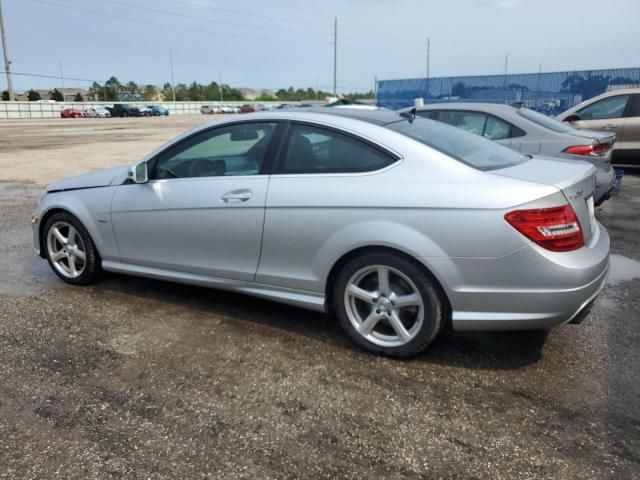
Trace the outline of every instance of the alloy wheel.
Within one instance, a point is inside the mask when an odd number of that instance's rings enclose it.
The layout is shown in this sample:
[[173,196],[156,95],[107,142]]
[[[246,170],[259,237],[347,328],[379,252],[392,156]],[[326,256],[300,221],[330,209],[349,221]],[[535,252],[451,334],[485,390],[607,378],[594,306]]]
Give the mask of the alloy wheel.
[[74,227],[68,223],[60,220],[52,225],[47,234],[47,248],[49,257],[55,269],[63,276],[69,278],[77,278],[84,272],[86,265],[86,249],[82,237]]
[[383,347],[397,347],[407,344],[418,335],[424,321],[424,303],[419,290],[413,281],[398,269],[384,265],[372,265],[359,270],[349,279],[344,294],[344,304],[348,319],[359,334],[368,341]]

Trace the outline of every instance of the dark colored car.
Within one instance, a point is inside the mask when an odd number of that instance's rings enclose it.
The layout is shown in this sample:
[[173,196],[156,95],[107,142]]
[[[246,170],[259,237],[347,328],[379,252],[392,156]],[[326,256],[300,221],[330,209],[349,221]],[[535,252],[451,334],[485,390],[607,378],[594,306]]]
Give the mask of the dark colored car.
[[251,105],[247,104],[240,107],[240,113],[249,113],[256,112],[256,109]]
[[109,111],[112,117],[139,117],[144,115],[138,105],[120,104],[114,104],[113,107],[106,107]]
[[61,117],[64,118],[82,118],[86,117],[86,113],[84,111],[73,108],[66,108],[61,111]]
[[170,111],[166,108],[162,106],[158,105],[148,105],[147,108],[151,111],[151,115],[154,116],[168,116]]

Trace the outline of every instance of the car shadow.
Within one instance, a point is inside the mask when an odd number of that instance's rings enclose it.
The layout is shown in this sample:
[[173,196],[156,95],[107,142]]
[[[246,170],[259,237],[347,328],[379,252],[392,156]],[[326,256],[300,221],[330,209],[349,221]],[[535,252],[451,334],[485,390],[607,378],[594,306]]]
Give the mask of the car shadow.
[[[219,315],[281,330],[313,339],[338,348],[352,351],[358,349],[348,338],[335,317],[283,304],[231,292],[137,277],[108,273],[104,273],[104,278],[93,288],[133,297],[137,300],[149,300],[198,310],[208,314]],[[548,336],[548,331],[482,332],[455,332],[447,328],[423,353],[406,361],[411,362],[422,362],[463,368],[489,370],[507,370],[516,369],[538,362],[542,356],[543,347]]]

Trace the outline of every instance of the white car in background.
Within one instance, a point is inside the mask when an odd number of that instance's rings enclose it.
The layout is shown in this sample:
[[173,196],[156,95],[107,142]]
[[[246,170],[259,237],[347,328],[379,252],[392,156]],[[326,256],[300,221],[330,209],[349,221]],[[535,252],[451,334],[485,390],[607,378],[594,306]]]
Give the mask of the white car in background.
[[215,104],[213,105],[203,105],[200,110],[202,114],[217,114],[221,113],[221,109],[219,105]]
[[111,116],[110,112],[105,108],[103,107],[89,107],[85,109],[86,116],[90,118],[107,118]]
[[228,105],[225,105],[221,107],[221,113],[225,114],[229,114],[234,113],[233,107],[232,107]]

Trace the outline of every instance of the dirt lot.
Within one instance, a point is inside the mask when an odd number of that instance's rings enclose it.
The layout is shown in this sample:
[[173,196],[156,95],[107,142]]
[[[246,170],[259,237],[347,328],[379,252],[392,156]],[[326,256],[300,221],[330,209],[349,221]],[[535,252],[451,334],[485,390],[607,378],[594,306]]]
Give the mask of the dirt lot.
[[0,478],[30,479],[145,478],[266,478],[619,479],[640,478],[640,247],[640,178],[627,171],[622,193],[597,213],[612,235],[612,275],[591,316],[581,325],[564,326],[549,333],[446,334],[426,354],[406,362],[371,356],[352,347],[333,319],[306,311],[228,293],[109,274],[97,285],[81,288],[64,285],[32,251],[29,216],[45,184],[64,176],[115,164],[131,163],[169,138],[211,117],[178,118],[14,121],[0,124]]

